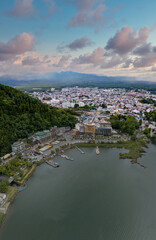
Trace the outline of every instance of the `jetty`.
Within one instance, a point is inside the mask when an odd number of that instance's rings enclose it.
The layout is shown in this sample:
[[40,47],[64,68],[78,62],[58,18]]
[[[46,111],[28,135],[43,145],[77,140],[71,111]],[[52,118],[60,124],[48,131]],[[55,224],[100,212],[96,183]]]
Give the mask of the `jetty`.
[[59,167],[59,164],[53,161],[54,160],[52,160],[46,161],[47,164],[55,168]]
[[83,154],[86,152],[83,152],[80,148],[76,146],[77,151],[78,150]]
[[67,160],[74,161],[74,159],[70,157],[66,156],[68,155],[62,154],[61,157],[66,159]]

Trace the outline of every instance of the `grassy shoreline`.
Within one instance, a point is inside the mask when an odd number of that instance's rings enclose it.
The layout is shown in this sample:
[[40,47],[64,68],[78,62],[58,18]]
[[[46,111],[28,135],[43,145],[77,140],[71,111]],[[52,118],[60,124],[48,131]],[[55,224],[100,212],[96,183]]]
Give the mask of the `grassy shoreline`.
[[[99,143],[98,146],[100,147],[109,148],[124,148],[128,150],[130,152],[126,153],[120,153],[120,158],[123,159],[131,159],[132,164],[133,163],[137,163],[137,159],[142,156],[142,153],[146,151],[142,148],[145,147],[147,147],[147,140],[143,138],[139,138],[141,139],[134,140],[130,140],[126,142],[123,141],[119,141],[115,143]],[[98,144],[93,143],[78,143],[80,144],[75,144],[79,147],[96,147],[97,145]]]
[[7,200],[3,207],[1,208],[3,209],[2,212],[0,207],[0,212],[1,210],[0,214],[0,228],[6,215],[9,207],[11,203],[12,203],[16,196],[18,192],[18,190],[13,187],[9,186],[6,195],[7,193]]
[[30,170],[26,173],[22,180],[18,181],[15,182],[20,185],[24,185],[29,178],[33,173],[35,171],[36,167],[37,166],[33,165]]
[[5,215],[4,213],[0,213],[0,227],[2,223]]

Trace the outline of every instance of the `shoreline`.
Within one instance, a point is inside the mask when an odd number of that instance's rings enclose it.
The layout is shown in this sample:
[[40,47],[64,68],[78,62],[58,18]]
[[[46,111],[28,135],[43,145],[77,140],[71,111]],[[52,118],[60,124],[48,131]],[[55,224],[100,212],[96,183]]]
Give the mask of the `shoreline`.
[[[62,150],[65,151],[78,147],[96,147],[97,145],[102,148],[123,148],[127,150],[129,150],[129,152],[125,153],[120,153],[120,159],[131,159],[131,163],[133,164],[137,164],[141,167],[145,169],[147,167],[137,162],[138,157],[142,157],[142,153],[146,151],[142,148],[144,147],[148,148],[147,144],[150,142],[146,139],[141,138],[137,140],[122,141],[114,142],[103,143],[101,140],[101,143],[87,142],[89,143],[84,142],[80,143],[69,144],[66,146],[63,145],[59,147],[59,151],[57,152],[56,157],[60,155]],[[13,187],[8,187],[14,189],[14,193],[10,196],[9,194],[7,197],[7,201],[2,208],[0,208],[0,229],[1,227],[7,214],[10,204],[13,202],[17,195],[20,191]],[[47,158],[43,159],[39,162],[37,164],[33,165],[29,172],[27,173],[21,181],[15,183],[21,185],[25,185],[28,180],[33,174],[38,166],[39,166],[46,162],[47,159],[55,158],[55,156],[51,155],[53,156],[48,156]],[[1,210],[4,209],[4,212],[2,211]],[[139,144],[135,144],[138,143],[139,141]]]

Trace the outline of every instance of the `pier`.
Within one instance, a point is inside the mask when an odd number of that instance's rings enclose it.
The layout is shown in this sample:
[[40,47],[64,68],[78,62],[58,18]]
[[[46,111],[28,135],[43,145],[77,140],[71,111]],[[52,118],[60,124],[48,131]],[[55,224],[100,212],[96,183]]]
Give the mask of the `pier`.
[[76,146],[77,151],[78,149],[82,154],[86,153],[84,152],[79,148]]
[[66,156],[68,155],[62,154],[61,157],[66,159],[67,160],[74,161],[74,159],[70,157]]

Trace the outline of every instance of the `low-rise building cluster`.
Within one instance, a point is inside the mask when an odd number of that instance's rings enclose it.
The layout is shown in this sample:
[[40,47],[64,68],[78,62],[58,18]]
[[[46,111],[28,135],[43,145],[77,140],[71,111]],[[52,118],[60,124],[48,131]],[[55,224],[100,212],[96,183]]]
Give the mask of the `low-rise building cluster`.
[[97,111],[90,111],[92,112],[87,112],[81,116],[80,123],[77,123],[75,127],[76,132],[74,133],[81,134],[88,134],[97,135],[110,136],[112,133],[112,129],[111,124],[110,122],[106,120],[106,116]]
[[[44,103],[61,108],[67,108],[77,106],[83,107],[87,105],[91,107],[95,107],[101,113],[108,114],[108,117],[113,114],[130,115],[134,116],[138,121],[141,119],[142,123],[141,129],[143,130],[150,125],[150,126],[155,132],[156,128],[155,123],[144,120],[145,112],[149,112],[156,109],[153,104],[141,103],[140,100],[144,98],[147,99],[151,98],[156,101],[156,96],[150,92],[146,90],[138,89],[140,90],[130,90],[114,88],[107,89],[89,88],[84,88],[74,87],[72,88],[63,88],[60,90],[52,89],[46,92],[36,92],[36,91],[31,94],[33,97],[38,98]],[[100,127],[96,127],[96,129],[100,129]]]

